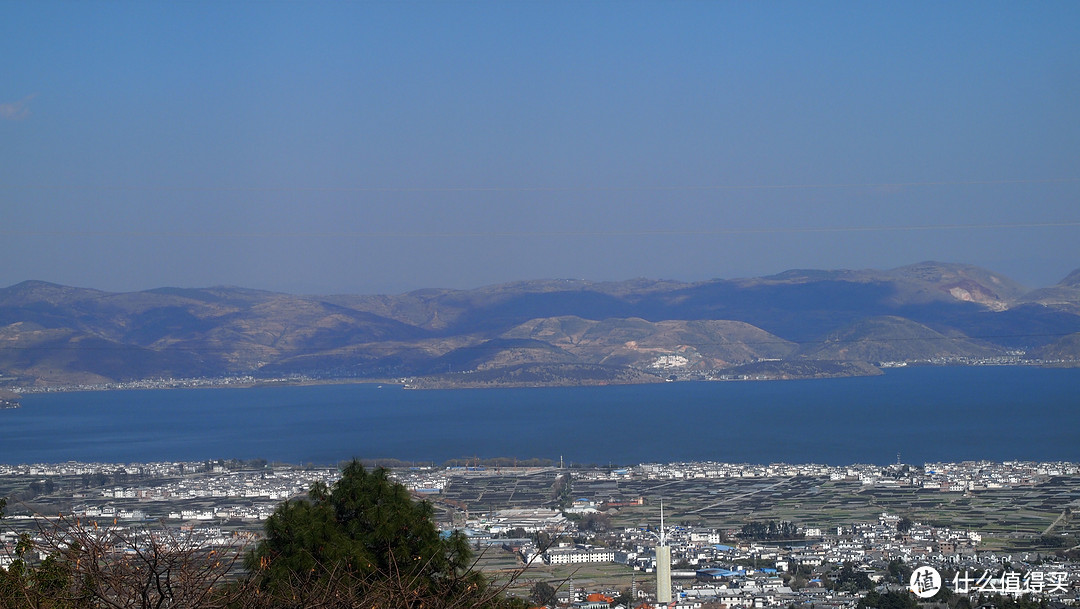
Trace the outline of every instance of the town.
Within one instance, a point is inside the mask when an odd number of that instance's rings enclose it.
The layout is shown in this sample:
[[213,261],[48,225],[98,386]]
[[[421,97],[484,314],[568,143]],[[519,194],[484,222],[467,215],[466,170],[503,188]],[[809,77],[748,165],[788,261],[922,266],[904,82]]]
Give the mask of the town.
[[[557,463],[522,466],[483,463],[394,467],[391,474],[417,497],[436,506],[440,527],[464,531],[479,556],[478,567],[505,581],[509,593],[545,602],[590,607],[657,602],[658,546],[670,553],[671,597],[678,607],[787,607],[793,605],[852,607],[870,590],[907,590],[909,573],[917,566],[935,567],[953,594],[1031,596],[1067,604],[1080,600],[1079,528],[1072,515],[1080,503],[1080,463],[1019,461],[906,464],[887,465],[743,464],[704,462],[568,468]],[[314,483],[332,484],[340,474],[338,466],[308,466],[249,461],[212,461],[129,464],[81,463],[0,465],[0,494],[9,498],[3,526],[0,565],[10,564],[21,533],[38,537],[37,547],[48,548],[48,523],[90,522],[137,532],[161,527],[185,536],[186,542],[242,552],[258,539],[262,524],[283,500],[304,496]]]

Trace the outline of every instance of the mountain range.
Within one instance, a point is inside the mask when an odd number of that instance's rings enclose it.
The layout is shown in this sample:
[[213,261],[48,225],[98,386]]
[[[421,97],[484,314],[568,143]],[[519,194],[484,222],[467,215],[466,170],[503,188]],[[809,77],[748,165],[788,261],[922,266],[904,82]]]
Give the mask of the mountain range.
[[615,282],[572,280],[522,281],[467,290],[425,289],[398,295],[302,296],[231,287],[195,289],[165,288],[119,294],[29,280],[0,290],[0,383],[11,387],[94,384],[143,379],[245,375],[272,379],[299,375],[322,379],[408,379],[417,386],[471,386],[643,382],[672,378],[791,378],[875,373],[880,362],[972,362],[1022,358],[1072,362],[1080,360],[1080,268],[1054,286],[1030,290],[997,273],[970,265],[927,262],[888,270],[793,270],[766,277],[695,282],[640,279]]

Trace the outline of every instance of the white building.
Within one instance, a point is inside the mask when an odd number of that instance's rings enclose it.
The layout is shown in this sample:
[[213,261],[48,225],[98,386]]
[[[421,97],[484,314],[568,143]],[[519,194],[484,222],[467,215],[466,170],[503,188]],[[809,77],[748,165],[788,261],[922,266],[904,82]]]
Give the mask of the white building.
[[564,564],[595,563],[600,562],[615,562],[615,554],[614,550],[601,548],[575,548],[573,549],[562,549],[550,550],[544,554],[544,562],[549,565]]

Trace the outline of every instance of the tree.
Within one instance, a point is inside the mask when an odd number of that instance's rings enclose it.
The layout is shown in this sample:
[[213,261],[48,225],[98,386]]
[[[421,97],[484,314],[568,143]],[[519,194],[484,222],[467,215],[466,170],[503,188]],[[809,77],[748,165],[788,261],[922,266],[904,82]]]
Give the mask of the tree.
[[888,565],[887,571],[890,576],[896,579],[897,583],[906,584],[910,578],[912,571],[910,567],[906,565],[902,558],[893,559]]
[[402,607],[416,606],[437,607],[496,605],[504,601],[478,573],[470,570],[470,552],[464,536],[458,532],[443,537],[433,523],[431,505],[413,501],[404,486],[390,480],[385,469],[368,472],[357,460],[344,467],[341,479],[330,488],[316,482],[307,500],[287,501],[274,512],[265,525],[266,536],[244,562],[254,574],[257,586],[280,603],[288,599],[296,602],[295,606],[352,606],[356,604],[383,604]]
[[791,539],[802,538],[804,535],[798,533],[797,527],[793,523],[786,521],[778,521],[771,520],[766,522],[751,522],[744,525],[741,530],[738,536],[743,539],[762,540]]
[[584,515],[578,523],[578,529],[582,531],[589,531],[598,533],[608,531],[611,527],[611,518],[607,514],[597,512]]
[[914,523],[911,519],[905,516],[901,518],[898,522],[896,526],[898,533],[908,533],[911,529]]
[[557,592],[555,588],[546,582],[542,581],[538,581],[532,588],[530,592],[530,598],[540,605],[554,605],[557,601]]
[[520,527],[516,527],[506,531],[506,538],[521,539],[528,538],[529,534],[524,528]]
[[553,484],[552,491],[553,500],[557,502],[560,508],[564,509],[570,505],[571,501],[571,488],[570,475],[566,473],[562,473],[557,476]]
[[[99,527],[96,523],[63,517],[42,523],[35,539],[24,533],[16,546],[14,559],[6,570],[0,568],[0,609],[157,609],[163,607],[189,607],[201,609],[220,609],[239,606],[247,590],[243,585],[223,586],[231,569],[242,554],[241,547],[206,549],[191,534],[163,529],[130,529],[115,526]],[[26,561],[33,549],[48,555],[37,565]]]
[[833,585],[835,590],[843,590],[851,592],[856,592],[860,590],[867,590],[873,587],[873,582],[865,572],[856,570],[850,562],[845,562],[834,580]]
[[[502,591],[473,569],[464,535],[442,536],[431,519],[432,507],[413,501],[404,487],[391,481],[384,469],[368,473],[356,461],[345,468],[341,480],[330,489],[323,484],[314,485],[307,500],[284,502],[266,523],[266,538],[249,553],[241,537],[231,546],[205,547],[200,539],[190,533],[162,528],[99,527],[97,522],[70,518],[43,519],[37,535],[22,534],[7,569],[0,569],[0,609],[161,609],[165,607],[190,607],[194,609],[338,609],[372,607],[450,609],[472,607],[487,609],[522,607],[521,601],[503,598]],[[233,568],[242,556],[249,575],[240,578]],[[34,549],[48,556],[36,565],[26,560]],[[0,519],[6,503],[0,498]]]

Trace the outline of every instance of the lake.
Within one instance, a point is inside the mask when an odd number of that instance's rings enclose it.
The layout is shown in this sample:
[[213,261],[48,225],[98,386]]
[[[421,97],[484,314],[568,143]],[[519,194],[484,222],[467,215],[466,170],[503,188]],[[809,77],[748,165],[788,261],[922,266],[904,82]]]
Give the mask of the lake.
[[21,409],[0,411],[0,462],[12,464],[68,461],[135,462],[261,457],[270,461],[332,463],[353,457],[443,462],[446,458],[511,456],[565,459],[567,463],[623,464],[693,460],[846,464],[895,462],[898,453],[906,463],[979,459],[998,460],[1080,461],[1080,369],[1044,369],[1029,367],[915,367],[887,370],[885,376],[795,381],[680,383],[632,386],[416,391],[388,385],[336,385],[61,393],[24,395]]

